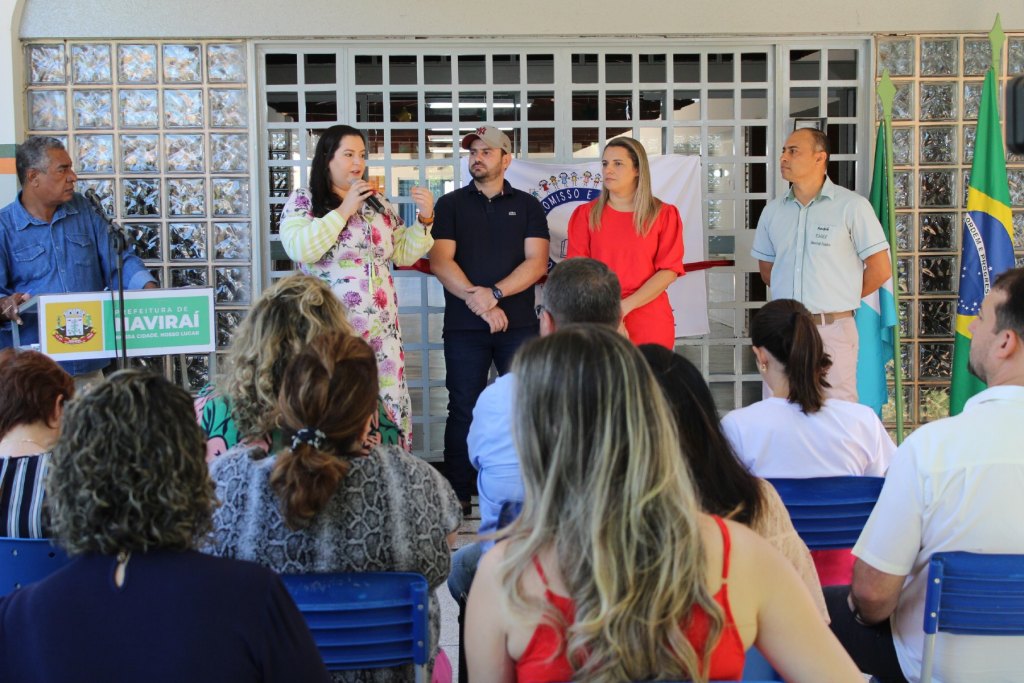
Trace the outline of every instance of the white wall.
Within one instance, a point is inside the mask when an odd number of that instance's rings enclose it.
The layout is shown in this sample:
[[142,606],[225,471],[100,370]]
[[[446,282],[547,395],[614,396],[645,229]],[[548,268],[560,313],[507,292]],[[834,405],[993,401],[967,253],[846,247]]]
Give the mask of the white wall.
[[150,0],[102,0],[70,2],[63,0],[27,0],[20,32],[21,38],[216,37],[270,37],[275,38],[460,36],[540,37],[606,35],[736,35],[845,34],[923,32],[988,32],[998,11],[1007,30],[1024,28],[1024,2],[943,0],[790,0],[782,3],[759,0],[644,0],[632,3],[603,0],[505,0],[498,2],[383,0],[356,3],[351,0],[310,0],[286,2],[279,0],[237,0],[233,3],[196,0],[157,2]]
[[[0,22],[6,22],[7,30],[0,32],[0,145],[4,145],[5,152],[2,156],[9,158],[9,146],[14,144],[18,138],[18,131],[23,130],[24,105],[22,69],[23,65],[22,48],[18,38],[17,26],[21,24],[22,0],[0,0]],[[0,205],[6,204],[17,192],[16,176],[9,169],[0,174]]]

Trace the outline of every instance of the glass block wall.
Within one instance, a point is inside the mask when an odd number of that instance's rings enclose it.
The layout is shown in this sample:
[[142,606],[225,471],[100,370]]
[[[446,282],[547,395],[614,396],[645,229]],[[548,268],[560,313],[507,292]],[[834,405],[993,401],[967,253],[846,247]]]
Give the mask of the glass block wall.
[[[870,152],[870,40],[830,38],[813,43],[607,40],[519,46],[393,41],[381,44],[350,42],[257,43],[255,68],[260,112],[261,203],[266,274],[273,279],[293,270],[278,238],[279,214],[290,192],[307,183],[309,165],[320,131],[335,123],[351,123],[368,133],[369,176],[408,211],[408,184],[427,184],[437,196],[462,184],[458,140],[482,122],[494,122],[510,135],[518,158],[558,162],[598,158],[604,141],[623,134],[641,140],[649,154],[701,154],[705,176],[701,179],[707,258],[740,262],[708,271],[710,335],[679,340],[678,350],[700,366],[723,412],[760,399],[762,384],[749,347],[748,316],[766,300],[766,290],[748,253],[753,230],[766,203],[785,187],[778,173],[778,153],[795,117],[829,117],[829,134],[835,137],[832,172],[846,187],[867,193],[866,159]],[[437,278],[400,270],[396,276],[414,422],[414,452],[431,461],[441,458],[447,399],[442,350],[443,295]]]
[[[162,286],[173,287],[193,285],[215,287],[218,348],[225,347],[252,297],[253,279],[252,213],[250,207],[250,150],[246,46],[240,42],[66,42],[26,44],[27,132],[61,138],[75,162],[80,193],[92,188],[102,197],[107,213],[129,229],[137,240],[137,250]],[[159,368],[196,390],[208,381],[211,361],[205,354],[141,359],[137,362]]]
[[[963,218],[984,75],[992,60],[988,35],[914,35],[876,39],[876,80],[887,67],[897,89],[893,115],[893,137],[897,219],[898,259],[905,421],[910,428],[947,415]],[[1018,266],[1024,263],[1024,158],[1007,155],[1007,166],[1013,210],[1014,240]],[[999,103],[1001,118],[1005,112],[1004,92],[1007,79],[1024,74],[1024,35],[1009,35],[1000,56]],[[895,420],[895,406],[890,403],[886,417],[889,424]],[[879,106],[875,119],[882,119]]]

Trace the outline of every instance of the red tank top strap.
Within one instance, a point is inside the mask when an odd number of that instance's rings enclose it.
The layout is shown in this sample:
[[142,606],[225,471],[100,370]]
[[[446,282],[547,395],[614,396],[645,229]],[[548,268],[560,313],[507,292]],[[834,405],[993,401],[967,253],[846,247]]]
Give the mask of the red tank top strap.
[[534,556],[532,560],[536,570],[547,592],[550,592],[549,584],[546,575],[540,562],[538,557]]
[[724,582],[728,579],[731,550],[731,538],[726,524],[720,516],[712,515],[720,530],[723,541],[723,561],[722,578]]

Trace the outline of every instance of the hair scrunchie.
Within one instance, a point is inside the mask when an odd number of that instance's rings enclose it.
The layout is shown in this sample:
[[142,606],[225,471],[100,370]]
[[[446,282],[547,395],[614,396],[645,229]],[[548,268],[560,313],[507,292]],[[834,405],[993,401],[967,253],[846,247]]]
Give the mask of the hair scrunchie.
[[321,430],[307,427],[298,430],[293,437],[291,444],[292,450],[303,444],[307,444],[318,450],[321,448],[327,436]]

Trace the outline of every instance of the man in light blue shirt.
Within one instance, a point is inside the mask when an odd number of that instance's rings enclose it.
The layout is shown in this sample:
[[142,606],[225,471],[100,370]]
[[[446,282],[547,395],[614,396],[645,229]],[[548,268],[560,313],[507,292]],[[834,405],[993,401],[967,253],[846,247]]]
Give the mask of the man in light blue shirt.
[[782,177],[791,183],[791,191],[767,204],[759,220],[751,253],[759,262],[759,270],[774,299],[791,298],[802,302],[814,315],[825,347],[833,362],[827,378],[832,387],[829,396],[857,401],[856,368],[858,341],[854,312],[859,308],[861,298],[877,290],[891,275],[891,263],[885,235],[868,201],[855,193],[834,184],[827,178],[828,150],[826,135],[815,128],[797,129],[786,141],[780,160]]
[[[51,137],[30,137],[16,151],[16,169],[22,189],[17,198],[0,211],[0,349],[13,345],[11,325],[22,325],[19,332],[21,345],[38,344],[38,324],[35,312],[19,315],[17,307],[33,295],[99,291],[116,287],[116,253],[109,237],[106,225],[83,196],[73,192],[77,178],[69,155],[59,140]],[[125,287],[131,289],[156,287],[156,282],[140,259],[131,253],[124,258]],[[100,369],[109,364],[107,359],[61,362],[63,368],[80,380],[84,377],[98,379]]]
[[[516,503],[523,501],[523,486],[513,432],[516,379],[511,372],[498,378],[482,392],[475,406],[468,437],[469,460],[478,471],[477,481],[481,521],[478,533],[482,535],[496,531],[503,502]],[[564,260],[551,271],[541,293],[545,303],[537,307],[541,336],[545,336],[566,325],[577,323],[603,324],[618,329],[621,324],[621,288],[617,277],[605,264],[593,259],[580,257]],[[484,540],[458,549],[453,557],[448,584],[453,597],[463,603],[470,587],[480,556],[494,544],[492,540]]]

